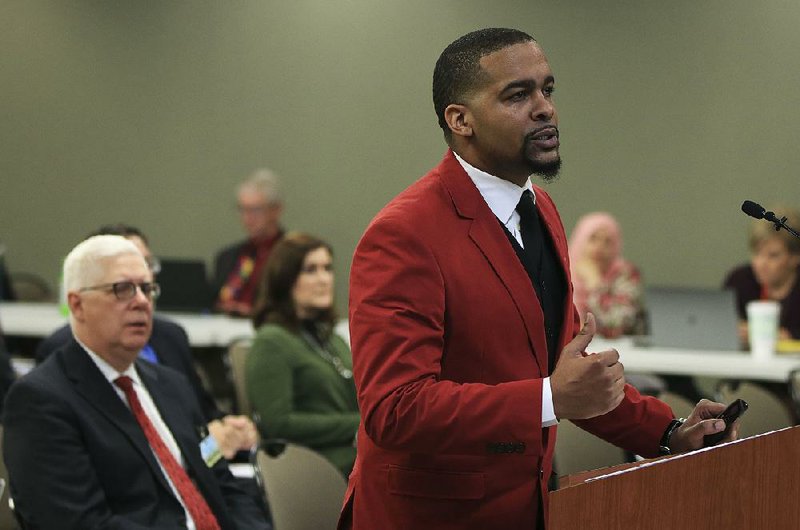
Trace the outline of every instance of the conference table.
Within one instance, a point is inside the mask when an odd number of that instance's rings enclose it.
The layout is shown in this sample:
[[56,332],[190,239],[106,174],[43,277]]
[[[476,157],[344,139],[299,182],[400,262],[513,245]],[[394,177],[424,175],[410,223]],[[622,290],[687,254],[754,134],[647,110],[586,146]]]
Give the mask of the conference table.
[[[704,376],[731,379],[744,379],[777,382],[787,382],[792,372],[800,367],[800,353],[788,354],[778,354],[766,359],[757,359],[745,351],[716,351],[640,346],[630,337],[611,340],[596,337],[586,351],[599,351],[609,348],[616,348],[627,372],[636,373],[653,373],[671,375]],[[227,348],[234,340],[253,337],[254,331],[250,320],[218,314],[199,314],[164,312],[156,313],[179,323],[186,331],[191,345],[196,348]],[[58,305],[53,303],[0,302],[0,325],[7,336],[35,338],[43,338],[67,322],[67,318],[61,311]],[[340,322],[336,330],[347,339],[347,322]]]
[[748,351],[734,351],[696,350],[673,348],[638,346],[633,338],[628,337],[612,340],[595,338],[587,349],[588,353],[613,348],[618,351],[626,372],[637,373],[654,373],[666,375],[704,376],[725,379],[741,379],[771,382],[788,382],[793,371],[800,369],[800,353],[784,353],[776,354],[764,359],[756,358]]

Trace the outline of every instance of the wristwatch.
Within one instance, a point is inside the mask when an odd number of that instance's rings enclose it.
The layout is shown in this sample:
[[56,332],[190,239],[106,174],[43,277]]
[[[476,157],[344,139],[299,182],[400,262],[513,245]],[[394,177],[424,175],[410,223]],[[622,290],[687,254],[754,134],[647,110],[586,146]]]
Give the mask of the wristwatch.
[[673,419],[668,426],[663,435],[659,443],[659,455],[668,455],[673,454],[671,450],[670,445],[671,438],[673,434],[686,420],[685,418],[681,418],[677,419]]

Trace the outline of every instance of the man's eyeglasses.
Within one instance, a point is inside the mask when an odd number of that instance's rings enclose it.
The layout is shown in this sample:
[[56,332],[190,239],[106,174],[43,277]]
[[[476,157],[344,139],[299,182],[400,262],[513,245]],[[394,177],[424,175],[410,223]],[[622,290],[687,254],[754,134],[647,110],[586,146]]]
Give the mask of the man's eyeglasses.
[[251,206],[237,205],[238,213],[242,215],[252,215],[261,214],[265,212],[269,209],[270,205],[268,204],[261,205]]
[[117,282],[81,288],[80,291],[103,290],[111,290],[119,301],[127,301],[132,299],[136,296],[137,288],[150,300],[156,300],[160,294],[160,288],[159,284],[152,282],[147,282],[137,283],[130,281]]

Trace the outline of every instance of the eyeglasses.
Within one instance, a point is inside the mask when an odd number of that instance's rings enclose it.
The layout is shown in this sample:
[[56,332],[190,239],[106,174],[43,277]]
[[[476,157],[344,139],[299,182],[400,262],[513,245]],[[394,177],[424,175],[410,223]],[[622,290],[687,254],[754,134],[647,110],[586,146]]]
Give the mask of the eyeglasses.
[[160,294],[160,288],[159,284],[152,282],[147,282],[137,283],[130,281],[122,281],[113,283],[81,288],[80,291],[103,290],[111,289],[117,299],[121,301],[127,301],[132,299],[136,296],[137,288],[141,291],[144,296],[151,300],[157,299]]
[[240,215],[252,215],[261,214],[269,210],[270,204],[265,204],[263,205],[251,206],[237,205],[237,209]]

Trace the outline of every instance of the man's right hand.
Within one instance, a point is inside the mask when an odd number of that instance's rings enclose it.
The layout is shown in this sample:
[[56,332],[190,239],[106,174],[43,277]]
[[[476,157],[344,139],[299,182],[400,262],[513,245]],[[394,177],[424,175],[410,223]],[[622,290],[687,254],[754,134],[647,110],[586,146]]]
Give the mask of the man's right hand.
[[614,349],[592,354],[586,354],[585,350],[595,334],[596,326],[594,315],[587,312],[586,321],[582,329],[562,351],[558,362],[550,378],[550,382],[555,414],[558,419],[586,419],[598,416],[609,412],[618,406],[624,397],[624,389],[625,383],[624,368],[619,361],[619,353]]

